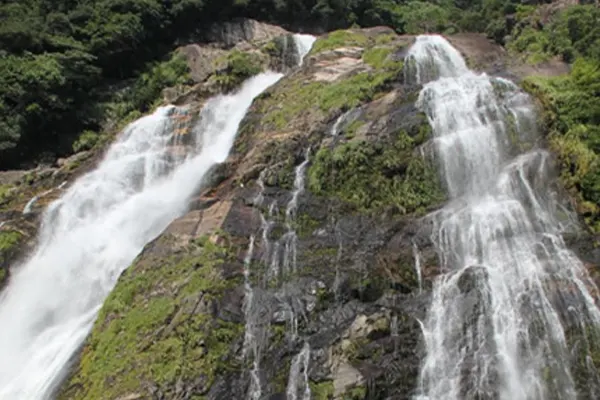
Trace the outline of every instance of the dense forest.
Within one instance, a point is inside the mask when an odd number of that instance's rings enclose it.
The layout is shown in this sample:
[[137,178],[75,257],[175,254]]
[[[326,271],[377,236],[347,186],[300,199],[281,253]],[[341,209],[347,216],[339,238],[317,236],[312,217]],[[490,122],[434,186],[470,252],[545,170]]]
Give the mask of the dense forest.
[[[417,1],[391,0],[231,0],[0,0],[0,169],[30,165],[93,146],[107,121],[127,121],[148,110],[157,100],[163,87],[186,82],[186,63],[171,53],[175,46],[202,38],[202,29],[212,23],[239,17],[248,17],[278,24],[294,30],[318,32],[354,26],[389,25],[399,33],[483,31],[491,38],[525,57],[527,62],[535,63],[557,56],[574,65],[572,76],[558,82],[535,83],[536,91],[557,91],[548,99],[560,111],[549,123],[555,129],[564,131],[575,129],[583,135],[594,151],[599,150],[600,90],[600,11],[594,1],[580,1],[581,5],[551,8],[548,1],[522,0],[451,0]],[[600,201],[600,182],[586,182],[588,195]]]

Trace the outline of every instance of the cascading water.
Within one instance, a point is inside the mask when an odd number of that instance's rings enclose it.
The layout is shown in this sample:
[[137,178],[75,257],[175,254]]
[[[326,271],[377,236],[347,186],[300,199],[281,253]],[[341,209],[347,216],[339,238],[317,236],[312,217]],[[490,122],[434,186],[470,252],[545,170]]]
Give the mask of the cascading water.
[[[434,281],[432,300],[426,320],[422,322],[427,354],[421,368],[417,398],[431,400],[497,399],[504,400],[559,400],[597,397],[598,375],[585,348],[574,357],[573,353],[589,342],[589,336],[597,331],[600,313],[594,299],[598,299],[598,292],[581,263],[565,246],[561,234],[567,226],[562,218],[567,214],[557,199],[549,171],[549,154],[538,148],[517,156],[510,134],[523,138],[535,136],[533,109],[526,96],[512,83],[469,71],[459,53],[440,36],[419,36],[407,56],[407,80],[424,85],[417,104],[426,113],[433,130],[437,159],[451,199],[445,207],[427,217],[433,226],[433,240],[440,256],[443,274]],[[582,393],[576,375],[586,373],[586,393]],[[580,338],[576,347],[570,338]]]
[[303,64],[305,56],[309,53],[313,45],[316,40],[316,37],[308,34],[294,34],[293,37],[296,47],[298,59],[298,65],[300,66]]
[[413,243],[413,255],[415,262],[415,269],[419,291],[420,294],[422,291],[422,282],[421,261],[421,256],[418,248],[416,244],[417,243]]
[[286,393],[287,395],[287,400],[311,400],[311,391],[309,383],[308,372],[310,361],[310,345],[306,341],[302,349],[292,360]]
[[216,97],[207,102],[201,113],[200,123],[195,131],[198,147],[194,154],[186,158],[174,157],[168,144],[173,140],[173,128],[170,115],[176,111],[174,106],[161,107],[153,114],[142,118],[130,125],[111,147],[104,159],[95,170],[79,178],[60,199],[50,205],[43,218],[37,249],[23,265],[13,268],[9,285],[0,298],[0,399],[48,399],[62,377],[70,359],[88,334],[98,311],[123,269],[129,265],[146,243],[158,235],[175,218],[185,212],[187,202],[214,165],[225,160],[233,143],[239,124],[255,97],[281,78],[281,74],[267,72],[249,79],[236,94]]
[[[272,280],[277,280],[281,275],[295,272],[296,264],[296,247],[297,237],[293,226],[297,205],[298,198],[304,189],[304,171],[308,162],[308,150],[304,162],[296,167],[294,185],[292,196],[286,207],[285,222],[287,232],[281,239],[272,244],[268,237],[276,223],[274,219],[279,210],[275,200],[269,204],[267,216],[260,214],[261,220],[260,236],[263,254],[261,262],[268,267],[263,276],[256,278],[254,287],[251,282],[251,271],[252,257],[255,244],[255,237],[251,236],[245,264],[245,298],[244,307],[246,323],[245,328],[245,338],[243,348],[244,358],[252,360],[252,367],[250,371],[250,380],[246,396],[247,400],[259,400],[262,395],[262,387],[260,373],[260,366],[263,350],[268,344],[268,336],[272,313],[270,297],[268,288]],[[297,52],[298,66],[302,65],[304,57],[307,55],[316,39],[313,35],[294,34],[293,38]],[[264,177],[266,170],[262,170],[257,181],[259,192],[254,200],[255,206],[264,206]],[[292,328],[293,335],[295,335],[296,319],[292,306],[288,319]],[[280,249],[283,243],[284,249],[282,262]]]

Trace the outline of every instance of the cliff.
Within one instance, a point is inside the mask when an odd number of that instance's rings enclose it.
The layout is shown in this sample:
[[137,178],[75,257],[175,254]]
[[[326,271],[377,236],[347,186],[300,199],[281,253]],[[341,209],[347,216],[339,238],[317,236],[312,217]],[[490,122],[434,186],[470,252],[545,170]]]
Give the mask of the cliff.
[[[104,304],[91,333],[73,363],[72,371],[57,395],[59,399],[242,399],[250,392],[262,399],[295,398],[306,384],[316,399],[412,399],[424,350],[420,324],[431,301],[431,284],[440,271],[440,262],[431,242],[431,228],[421,217],[445,204],[447,195],[431,153],[431,129],[426,117],[415,105],[421,86],[405,78],[404,57],[415,38],[383,27],[337,31],[319,37],[299,68],[292,38],[281,28],[246,21],[211,30],[213,44],[193,44],[180,48],[188,63],[193,84],[163,90],[164,102],[188,107],[195,116],[209,97],[222,92],[234,92],[245,79],[268,67],[287,75],[257,98],[242,122],[230,157],[214,171],[211,182],[194,196],[187,211],[146,247],[121,277]],[[0,266],[4,272],[34,245],[40,211],[63,190],[62,184],[90,170],[103,154],[106,143],[54,165],[27,172],[3,173],[0,195]],[[478,34],[447,35],[473,69],[529,83],[530,75],[555,76],[569,71],[568,65],[555,59],[533,65],[514,59],[508,51]],[[579,230],[572,244],[594,272],[600,260],[593,248],[591,234]],[[189,138],[197,117],[182,117],[179,139],[172,147],[173,153],[186,154],[193,145]],[[40,197],[24,214],[22,210],[34,195]]]

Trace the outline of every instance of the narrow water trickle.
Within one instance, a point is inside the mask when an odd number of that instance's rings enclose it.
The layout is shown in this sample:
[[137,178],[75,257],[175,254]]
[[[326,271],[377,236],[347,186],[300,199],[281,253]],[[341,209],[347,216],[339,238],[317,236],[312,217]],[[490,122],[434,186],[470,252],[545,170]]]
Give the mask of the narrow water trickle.
[[96,169],[78,178],[59,199],[53,202],[44,213],[39,235],[39,245],[22,265],[13,266],[9,284],[0,297],[0,399],[49,399],[65,373],[69,361],[85,339],[105,298],[112,289],[121,273],[134,259],[148,242],[157,236],[176,218],[185,212],[189,199],[208,176],[213,167],[227,158],[241,121],[254,98],[281,78],[281,74],[269,72],[257,75],[245,82],[237,93],[211,98],[200,114],[200,124],[194,132],[199,146],[186,157],[173,157],[171,144],[175,133],[171,116],[178,111],[174,106],[163,107],[129,125],[110,148]]
[[308,372],[310,361],[310,355],[311,351],[308,342],[305,342],[303,348],[297,355],[293,357],[291,364],[287,388],[286,395],[287,393],[287,400],[311,400],[311,391],[309,383]]
[[339,129],[344,120],[349,112],[344,112],[346,113],[342,113],[336,120],[334,124],[331,129],[331,133],[330,131],[331,136],[337,136],[339,133]]
[[566,213],[566,209],[558,200],[546,151],[534,148],[522,154],[515,142],[526,142],[536,137],[534,108],[529,98],[510,82],[470,71],[459,53],[441,36],[419,36],[407,55],[405,72],[408,81],[424,85],[416,105],[426,113],[433,130],[433,140],[437,158],[450,198],[446,207],[425,217],[433,223],[433,241],[439,255],[443,273],[435,280],[428,314],[422,325],[427,353],[422,363],[416,398],[424,400],[570,400],[593,397],[597,390],[598,375],[592,362],[580,363],[584,359],[591,360],[592,354],[580,345],[599,331],[600,312],[594,301],[599,294],[580,260],[566,247],[561,235],[568,224],[557,212]]
[[339,221],[335,226],[335,232],[336,240],[338,247],[336,254],[335,265],[335,273],[332,291],[333,289],[334,296],[336,303],[340,303],[340,288],[341,284],[340,267],[341,262],[343,253],[343,239],[342,232],[339,226]]
[[316,37],[312,35],[306,34],[294,34],[293,36],[297,51],[298,65],[300,66],[304,63],[304,59],[306,55],[310,52],[315,41],[316,41]]
[[250,373],[251,380],[248,392],[248,398],[252,400],[258,400],[261,396],[261,385],[259,373],[260,371],[260,345],[259,340],[256,336],[261,333],[256,328],[257,318],[253,314],[256,309],[256,303],[250,275],[252,259],[254,251],[255,238],[253,234],[250,238],[248,249],[244,261],[244,282],[245,296],[244,300],[245,328],[245,333],[243,347],[243,358],[249,360],[251,351],[252,366]]
[[416,244],[417,243],[413,243],[413,256],[415,264],[415,271],[416,273],[419,292],[420,294],[422,291],[422,278],[421,261],[421,257],[420,252]]
[[[295,222],[298,199],[304,189],[304,176],[309,154],[307,149],[305,160],[295,169],[294,188],[285,211],[285,223],[286,233],[274,243],[268,238],[277,222],[275,217],[279,214],[278,201],[274,200],[268,205],[267,214],[260,212],[261,223],[260,232],[260,245],[262,252],[261,262],[265,270],[253,272],[262,275],[255,278],[256,285],[252,287],[250,277],[252,256],[250,249],[254,250],[255,242],[255,237],[251,235],[244,273],[246,285],[245,308],[246,327],[243,353],[246,360],[252,357],[252,367],[250,373],[250,381],[246,395],[246,400],[257,400],[261,398],[263,391],[260,375],[261,369],[262,351],[269,345],[268,340],[273,312],[272,306],[275,298],[285,305],[285,314],[289,324],[292,338],[295,339],[297,332],[297,320],[293,307],[293,303],[287,302],[286,289],[282,279],[296,272],[296,254],[297,236],[295,230]],[[302,65],[304,57],[308,54],[316,38],[310,35],[293,34],[298,60],[298,66]],[[266,170],[262,170],[257,181],[259,191],[253,202],[255,207],[265,207],[265,186],[264,182]],[[272,284],[276,284],[283,294],[277,293],[273,296],[270,292]],[[309,394],[306,400],[310,400],[310,388]]]
[[40,198],[45,196],[53,192],[55,190],[54,188],[43,192],[43,193],[34,196],[27,202],[22,211],[22,214],[26,215],[30,213],[31,213],[32,209],[35,204]]

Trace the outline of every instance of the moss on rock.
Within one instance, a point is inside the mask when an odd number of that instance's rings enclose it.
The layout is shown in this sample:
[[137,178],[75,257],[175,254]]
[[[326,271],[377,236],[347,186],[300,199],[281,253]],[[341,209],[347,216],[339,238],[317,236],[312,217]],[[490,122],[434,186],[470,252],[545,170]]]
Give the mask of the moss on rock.
[[152,390],[160,390],[168,399],[174,396],[178,382],[188,385],[185,389],[190,395],[201,396],[210,388],[217,375],[237,367],[235,361],[229,355],[232,343],[243,336],[243,325],[221,320],[212,315],[219,299],[227,289],[236,284],[235,280],[225,280],[219,277],[219,267],[232,257],[227,247],[214,244],[206,239],[190,242],[186,248],[165,259],[153,256],[141,257],[123,274],[118,283],[105,302],[92,333],[84,347],[78,367],[59,398],[66,399],[111,398],[134,394],[150,396]]
[[254,53],[244,52],[238,50],[234,50],[227,54],[224,64],[224,67],[216,71],[213,78],[222,91],[228,92],[238,87],[247,79],[262,72],[263,68],[263,61],[259,55]]
[[385,47],[369,47],[365,53],[364,63],[371,67],[370,70],[358,72],[342,79],[331,81],[311,81],[307,83],[306,76],[299,74],[283,81],[278,85],[276,90],[268,95],[259,99],[260,111],[264,116],[262,123],[271,128],[280,130],[289,126],[291,121],[306,113],[312,113],[314,121],[339,110],[347,110],[369,101],[390,88],[390,84],[398,80],[402,75],[403,61],[393,60],[389,57],[396,47]]
[[10,259],[16,252],[23,238],[23,234],[18,231],[14,230],[5,230],[0,232],[0,267],[1,267],[10,260]]
[[345,142],[333,148],[320,148],[308,172],[308,186],[312,192],[318,195],[336,196],[363,211],[372,211],[392,206],[400,213],[424,212],[427,208],[443,200],[444,196],[435,169],[413,151],[417,143],[402,130],[391,144],[365,140]]
[[368,36],[363,33],[363,32],[355,30],[337,30],[319,38],[314,44],[311,50],[311,54],[316,54],[324,51],[347,46],[357,46],[362,47],[367,45],[369,40]]
[[312,398],[315,400],[329,400],[333,399],[334,392],[334,388],[333,381],[325,381],[316,383],[314,382],[309,382]]

